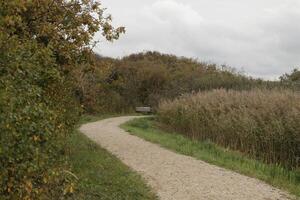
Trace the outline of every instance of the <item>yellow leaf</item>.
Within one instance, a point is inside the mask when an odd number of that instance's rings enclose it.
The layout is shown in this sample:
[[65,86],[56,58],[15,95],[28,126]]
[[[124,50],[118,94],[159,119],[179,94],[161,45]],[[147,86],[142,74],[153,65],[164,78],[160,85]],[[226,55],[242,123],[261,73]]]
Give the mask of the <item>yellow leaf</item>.
[[44,183],[47,183],[48,182],[46,177],[44,177],[43,180]]
[[35,142],[39,140],[39,136],[34,135],[33,138],[33,139]]
[[74,189],[72,185],[69,190],[70,193],[73,193],[74,191]]

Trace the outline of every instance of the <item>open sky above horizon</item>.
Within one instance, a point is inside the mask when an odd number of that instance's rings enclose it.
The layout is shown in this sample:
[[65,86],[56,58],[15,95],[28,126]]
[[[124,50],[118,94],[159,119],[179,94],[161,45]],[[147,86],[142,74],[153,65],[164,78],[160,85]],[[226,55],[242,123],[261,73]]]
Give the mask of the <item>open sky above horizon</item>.
[[94,50],[101,55],[113,57],[120,57],[147,50],[195,58],[202,61],[228,65],[250,76],[274,80],[284,73],[290,72],[294,68],[300,67],[300,0],[245,0],[241,1],[235,0],[188,0],[184,1],[174,0],[129,0],[125,1],[115,0],[101,0],[102,5],[107,8],[107,13],[113,14],[113,25],[126,27],[126,34],[113,43],[106,42],[100,34],[96,34],[95,39],[101,41]]

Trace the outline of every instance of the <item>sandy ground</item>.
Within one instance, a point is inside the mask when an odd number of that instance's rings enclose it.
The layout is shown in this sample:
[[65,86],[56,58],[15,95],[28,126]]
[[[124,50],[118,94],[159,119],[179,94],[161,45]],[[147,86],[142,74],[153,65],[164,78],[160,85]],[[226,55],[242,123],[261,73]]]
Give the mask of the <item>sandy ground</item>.
[[132,115],[127,117],[120,117],[107,119],[100,121],[84,125],[79,129],[90,138],[119,158],[124,163],[142,175],[157,194],[161,200],[282,200],[289,199],[287,193],[283,192],[268,185],[258,180],[241,175],[236,173],[207,163],[190,157],[178,154],[146,141],[135,136],[130,135],[120,128],[119,125],[134,118]]

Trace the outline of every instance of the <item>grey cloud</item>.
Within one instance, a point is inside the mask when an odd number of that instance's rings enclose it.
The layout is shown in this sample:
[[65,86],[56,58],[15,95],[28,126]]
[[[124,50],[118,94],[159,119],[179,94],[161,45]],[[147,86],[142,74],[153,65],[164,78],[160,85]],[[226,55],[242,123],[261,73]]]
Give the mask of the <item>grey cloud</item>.
[[298,38],[300,34],[300,27],[297,23],[300,19],[300,3],[296,0],[267,0],[263,1],[257,0],[249,0],[241,1],[225,0],[221,2],[217,0],[206,1],[202,0],[198,1],[194,0],[183,1],[175,0],[159,0],[155,1],[143,0],[129,0],[123,3],[117,0],[103,0],[104,6],[109,7],[108,11],[112,13],[114,17],[116,25],[123,25],[127,27],[127,33],[119,40],[112,44],[104,41],[99,34],[95,38],[103,41],[96,50],[103,55],[117,57],[145,50],[156,50],[167,53],[197,58],[202,61],[216,62],[219,64],[226,64],[243,71],[247,74],[257,77],[272,79],[277,77],[284,73],[289,71],[294,67],[300,64],[300,41]]

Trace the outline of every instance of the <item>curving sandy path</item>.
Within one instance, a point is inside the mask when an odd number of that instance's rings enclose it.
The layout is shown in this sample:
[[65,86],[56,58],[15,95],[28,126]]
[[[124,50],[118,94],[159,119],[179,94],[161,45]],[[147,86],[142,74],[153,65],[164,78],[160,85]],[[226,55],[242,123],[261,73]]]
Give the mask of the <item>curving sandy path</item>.
[[136,117],[132,116],[120,117],[107,119],[100,121],[83,125],[79,130],[83,133],[119,158],[123,162],[134,170],[138,172],[147,180],[149,184],[159,196],[161,200],[284,200],[289,199],[287,194],[264,183],[258,180],[241,175],[236,173],[207,163],[190,157],[178,154],[146,141],[135,136],[130,135],[120,128],[119,125]]

